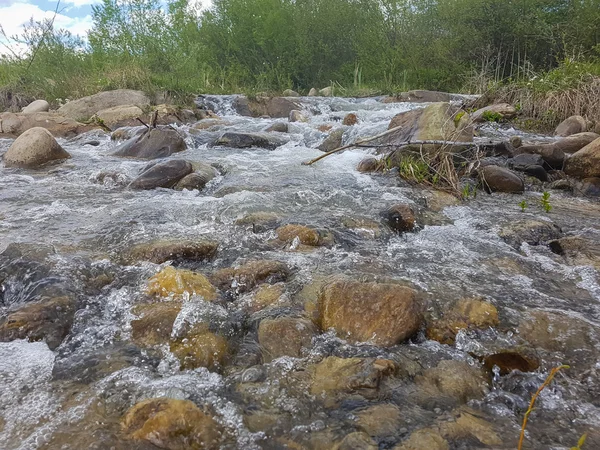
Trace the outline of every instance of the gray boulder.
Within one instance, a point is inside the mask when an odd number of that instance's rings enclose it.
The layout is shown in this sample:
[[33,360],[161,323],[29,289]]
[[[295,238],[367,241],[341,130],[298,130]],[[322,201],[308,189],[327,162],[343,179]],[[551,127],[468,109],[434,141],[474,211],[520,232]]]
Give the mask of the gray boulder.
[[258,147],[272,150],[284,144],[285,141],[277,138],[272,135],[263,133],[227,132],[218,138],[215,144],[217,146],[224,146],[234,148],[243,148]]
[[340,128],[332,131],[330,133],[324,140],[317,148],[324,152],[328,152],[333,150],[342,146],[343,137],[345,130],[344,128]]
[[86,121],[99,111],[123,105],[133,105],[143,109],[149,107],[150,103],[150,99],[142,91],[138,91],[125,89],[101,92],[90,96],[71,101],[59,108],[58,112],[64,116],[72,118],[81,121]]
[[115,156],[145,159],[154,159],[166,157],[179,152],[186,150],[187,146],[183,138],[174,129],[166,128],[157,128],[153,129],[148,129],[141,134],[130,139],[118,146],[113,154]]
[[566,119],[558,125],[554,132],[555,136],[565,137],[570,136],[574,134],[585,132],[587,129],[587,123],[585,119],[581,116],[576,115],[570,117]]
[[58,160],[70,158],[70,154],[63,149],[48,130],[37,126],[26,131],[17,138],[12,144],[4,156],[4,162],[6,167],[15,167],[34,168],[54,160]]
[[184,160],[171,160],[154,164],[146,168],[130,185],[131,188],[136,189],[148,190],[160,187],[167,188],[172,188],[182,179],[193,172],[193,168],[192,164]]
[[48,102],[45,100],[39,99],[41,100],[36,100],[32,102],[24,108],[23,108],[22,112],[26,114],[34,113],[39,112],[45,112],[49,111],[50,106]]
[[217,173],[216,169],[209,165],[204,163],[200,163],[194,166],[195,171],[181,179],[174,187],[175,190],[202,190],[206,185],[209,182],[216,177]]

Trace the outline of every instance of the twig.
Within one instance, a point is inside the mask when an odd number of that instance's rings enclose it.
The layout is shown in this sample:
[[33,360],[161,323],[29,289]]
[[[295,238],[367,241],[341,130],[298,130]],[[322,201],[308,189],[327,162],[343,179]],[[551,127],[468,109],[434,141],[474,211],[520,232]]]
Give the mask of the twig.
[[533,410],[535,402],[540,394],[552,381],[555,376],[560,370],[564,369],[568,369],[571,367],[567,365],[563,365],[552,369],[550,373],[544,382],[532,397],[528,410],[525,413],[521,429],[520,439],[518,445],[518,450],[522,450],[522,447],[525,435],[525,431],[527,424],[529,416]]
[[137,117],[136,120],[137,120],[148,129],[150,129],[150,126],[144,122],[141,118]]
[[153,114],[151,124],[152,124],[152,128],[156,128],[157,127],[158,113],[159,115],[158,110],[155,110]]
[[59,12],[60,0],[58,0],[52,19],[47,27],[44,31],[40,40],[34,50],[25,71],[26,72],[28,71],[35,59],[35,58],[47,35],[53,28],[56,17]]

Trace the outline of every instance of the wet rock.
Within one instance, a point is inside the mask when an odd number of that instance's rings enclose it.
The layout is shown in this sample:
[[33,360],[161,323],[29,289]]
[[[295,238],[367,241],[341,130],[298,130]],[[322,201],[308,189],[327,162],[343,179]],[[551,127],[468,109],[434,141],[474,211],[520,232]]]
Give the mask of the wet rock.
[[348,435],[337,445],[332,448],[332,450],[378,450],[378,446],[376,442],[367,434],[363,432],[355,432]]
[[566,160],[564,170],[567,175],[583,179],[588,178],[600,177],[600,138],[598,138],[574,154]]
[[23,108],[22,113],[27,114],[42,112],[48,112],[50,107],[49,103],[45,100],[41,99],[31,102],[30,104]]
[[422,322],[422,304],[417,298],[417,292],[410,288],[394,284],[372,283],[361,283],[340,279],[325,285],[319,294],[318,303],[319,324],[324,331],[333,328],[340,337],[351,342],[369,342],[377,346],[386,347],[400,343],[409,338],[417,332]]
[[587,131],[587,123],[585,119],[581,116],[576,115],[568,118],[559,124],[555,130],[554,135],[564,137],[570,136],[574,134],[581,133]]
[[300,97],[299,93],[295,91],[290,89],[287,89],[283,92],[283,96],[286,97]]
[[466,298],[458,301],[454,307],[444,314],[441,320],[432,320],[428,325],[426,333],[428,338],[439,342],[443,344],[453,345],[455,340],[456,334],[462,329],[483,329],[497,326],[499,322],[497,309],[494,305],[482,299],[476,298]]
[[397,204],[399,205],[394,205],[383,211],[380,214],[386,225],[390,227],[393,230],[399,233],[409,232],[414,230],[416,223],[416,219],[414,211],[409,205],[403,204]]
[[490,193],[497,192],[516,193],[520,193],[524,192],[524,183],[522,179],[509,170],[495,165],[485,166],[479,173],[480,180],[486,191]]
[[423,428],[412,433],[408,439],[400,444],[393,448],[393,450],[449,450],[450,448],[448,442],[440,435],[439,431],[433,428]]
[[254,100],[249,102],[249,107],[254,117],[267,116],[273,118],[288,118],[292,110],[300,110],[300,104],[287,98],[279,97],[258,97]]
[[301,244],[309,246],[319,246],[321,243],[321,239],[318,231],[312,228],[306,226],[300,225],[289,224],[276,229],[277,238],[281,241],[289,244],[298,239]]
[[218,370],[223,367],[228,351],[228,344],[225,338],[206,330],[205,331],[189,335],[170,344],[170,351],[179,359],[182,370],[193,370],[202,367],[212,370]]
[[346,126],[352,126],[357,124],[358,123],[358,119],[357,115],[353,113],[348,113],[344,118],[342,124]]
[[574,153],[578,151],[600,137],[598,134],[591,132],[583,132],[566,137],[555,142],[550,145],[557,148],[566,153],[570,154]]
[[205,130],[216,129],[220,127],[231,125],[229,122],[227,122],[220,118],[206,118],[192,125],[189,132],[193,132],[195,130]]
[[220,146],[224,146],[232,148],[243,148],[258,147],[273,150],[286,143],[284,140],[277,138],[270,134],[264,133],[225,132],[221,137],[219,137],[214,145]]
[[288,131],[288,124],[284,122],[276,122],[269,127],[264,131],[269,132],[274,132],[287,133]]
[[163,344],[169,342],[174,322],[181,310],[181,303],[177,302],[163,302],[136,306],[133,311],[139,318],[131,321],[132,338],[134,342],[141,347],[147,348]]
[[285,283],[278,283],[273,285],[267,284],[260,285],[252,297],[249,303],[249,308],[251,312],[257,312],[277,303],[285,293]]
[[381,164],[377,158],[371,157],[367,157],[360,161],[357,167],[357,171],[364,173],[375,172],[380,170]]
[[500,229],[499,236],[506,242],[518,250],[523,242],[531,245],[540,245],[556,239],[560,238],[562,233],[560,228],[551,222],[547,222],[534,220],[521,220],[505,225]]
[[576,194],[581,196],[588,197],[600,197],[600,177],[594,177],[590,178],[586,178],[578,182],[574,183],[573,190]]
[[377,238],[381,236],[383,232],[382,228],[379,222],[377,222],[368,218],[360,217],[344,217],[341,221],[341,225],[346,228],[350,229],[364,238]]
[[264,361],[266,363],[283,356],[288,356],[298,358],[302,356],[302,349],[311,347],[313,337],[317,332],[316,328],[312,322],[306,319],[286,317],[281,317],[273,319],[263,319],[260,323],[258,330],[258,341],[261,347]]
[[515,155],[522,154],[537,154],[541,156],[546,164],[552,168],[558,169],[562,169],[565,159],[565,152],[555,143],[550,144],[536,145],[524,145],[515,150]]
[[316,88],[311,88],[308,94],[309,97],[314,97],[318,96],[319,92]]
[[250,261],[236,268],[228,268],[219,270],[210,277],[213,283],[220,289],[226,291],[232,290],[237,293],[242,293],[250,291],[256,286],[262,283],[267,283],[272,284],[286,280],[290,273],[290,271],[286,264],[278,261],[262,260]]
[[519,154],[513,158],[510,162],[513,170],[523,172],[542,181],[548,181],[548,174],[544,168],[545,162],[540,155],[532,154]]
[[73,298],[65,296],[45,300],[38,303],[28,304],[12,312],[0,320],[0,341],[6,342],[18,339],[27,339],[31,342],[44,340],[52,351],[59,346],[70,331],[76,309],[76,302]]
[[210,416],[203,412],[191,401],[165,398],[157,398],[142,401],[128,410],[121,422],[123,432],[131,439],[145,441],[161,449],[174,450],[197,449],[218,449],[222,438],[223,431],[216,421]]
[[162,264],[168,261],[174,261],[185,260],[200,261],[212,259],[216,254],[218,247],[218,243],[213,241],[176,241],[161,240],[134,246],[128,253],[127,258],[131,262],[144,261],[149,261],[158,264]]
[[551,241],[549,244],[551,251],[556,254],[563,256],[571,265],[590,265],[595,267],[600,271],[600,243],[594,240],[588,239],[581,236],[570,236]]
[[[384,138],[384,143],[400,145],[409,141],[422,140],[436,140],[466,142],[473,142],[473,129],[469,124],[468,115],[464,114],[460,121],[456,124],[454,118],[459,110],[448,103],[435,103],[421,109],[416,109],[401,113],[395,116],[391,121],[388,129],[392,129],[398,127],[402,128]],[[437,148],[435,145],[425,145],[424,150],[428,151]],[[457,150],[464,147],[458,146],[454,146]]]
[[323,97],[333,97],[334,91],[333,87],[329,86],[319,90],[319,95]]
[[[193,111],[169,104],[160,104],[152,108],[154,110],[147,117],[148,122],[152,122],[154,115],[156,115],[156,123],[160,125],[169,125],[173,124],[178,125],[193,123],[197,118]],[[208,118],[209,117],[217,117],[211,112],[205,111],[200,115]]]
[[154,164],[145,170],[135,179],[131,182],[130,187],[134,189],[149,190],[160,187],[165,188],[172,188],[182,179],[193,172],[192,164],[184,160],[171,160]]
[[52,161],[70,158],[71,156],[59,145],[50,132],[43,128],[37,127],[26,131],[15,140],[4,155],[3,159],[6,167],[35,168]]
[[498,366],[500,375],[506,375],[515,370],[523,372],[532,372],[538,369],[540,365],[538,358],[527,352],[511,350],[507,350],[489,355],[484,358],[484,366],[491,374],[495,366]]
[[180,269],[176,269],[171,266],[168,266],[155,275],[148,281],[147,294],[163,297],[175,296],[180,297],[184,295],[198,295],[209,301],[215,300],[217,297],[216,289],[205,276],[199,273],[188,270]]
[[383,360],[356,358],[340,358],[331,356],[308,369],[312,372],[311,394],[324,398],[338,394],[345,394],[355,392],[367,398],[375,396],[382,378],[393,373],[394,367],[389,361]]
[[268,212],[254,212],[256,213],[251,213],[241,218],[236,221],[236,225],[243,226],[248,225],[252,225],[252,231],[256,233],[262,233],[271,230],[276,229],[279,225],[281,221],[280,217],[277,214]]
[[121,105],[115,107],[104,109],[97,112],[94,117],[104,125],[113,130],[123,126],[131,126],[135,125],[136,118],[142,118],[143,112],[139,107],[132,105]]
[[498,118],[501,120],[514,118],[517,114],[517,109],[513,106],[509,104],[503,103],[486,106],[474,112],[471,116],[471,120],[475,122],[484,122],[492,118]]
[[368,408],[356,414],[357,418],[356,427],[370,436],[380,439],[390,436],[395,436],[404,423],[402,414],[399,408],[392,404],[379,404]]
[[459,415],[453,419],[439,424],[439,433],[445,438],[454,441],[472,438],[476,439],[482,444],[486,446],[497,446],[501,445],[505,442],[496,431],[494,425],[482,418],[480,413],[470,408],[462,406],[454,415]]
[[288,119],[290,123],[295,122],[308,122],[308,119],[301,111],[297,110],[291,110],[290,114]]
[[16,137],[22,134],[26,131],[32,128],[46,128],[54,137],[71,137],[98,127],[91,125],[86,125],[54,112],[20,113],[14,113],[6,112],[0,114],[0,137]]
[[511,136],[509,140],[510,143],[515,149],[521,147],[522,145],[522,138],[519,136]]
[[331,133],[324,139],[324,141],[316,148],[324,152],[328,152],[333,150],[342,146],[344,131],[345,133],[345,129],[341,128],[329,132]]
[[196,109],[195,114],[196,120],[197,118],[200,122],[201,121],[208,119],[220,119],[220,117],[211,110],[203,109]]
[[388,97],[383,100],[384,103],[404,102],[421,103],[449,102],[452,96],[448,93],[435,91],[423,90],[410,90],[412,91],[405,92],[393,97]]
[[201,164],[196,164],[195,172],[187,175],[179,181],[177,183],[174,187],[174,189],[180,191],[185,189],[190,190],[201,190],[212,180],[217,176],[217,171],[211,165],[199,163]]
[[150,100],[143,92],[124,89],[101,92],[90,96],[71,101],[62,106],[58,111],[61,115],[81,121],[86,121],[99,111],[123,105],[133,105],[139,108],[144,109],[150,106]]
[[154,159],[167,157],[175,153],[182,152],[188,148],[182,136],[176,130],[168,128],[154,128],[147,129],[141,134],[132,138],[115,148],[114,156],[127,157],[145,159]]
[[461,404],[465,403],[472,399],[478,399],[483,397],[488,390],[487,379],[483,371],[464,362],[455,360],[443,360],[434,368],[425,370],[422,375],[417,376],[415,379],[416,384],[422,388],[424,397],[427,398],[444,397],[454,402]]
[[146,127],[122,127],[117,129],[111,133],[111,140],[115,141],[124,140],[128,140],[133,137],[138,136],[146,131]]

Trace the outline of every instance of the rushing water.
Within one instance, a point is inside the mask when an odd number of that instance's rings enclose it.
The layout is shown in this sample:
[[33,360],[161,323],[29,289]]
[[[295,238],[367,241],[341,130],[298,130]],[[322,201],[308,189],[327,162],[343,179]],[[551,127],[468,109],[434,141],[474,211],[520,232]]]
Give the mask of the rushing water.
[[[208,405],[229,435],[222,448],[334,448],[333,444],[357,428],[357,416],[372,405],[393,404],[402,412],[396,428],[386,436],[374,436],[380,448],[392,448],[418,429],[446,422],[457,406],[423,400],[415,391],[413,376],[447,358],[480,366],[477,356],[490,350],[527,346],[542,361],[538,371],[493,377],[488,394],[469,402],[469,407],[494,427],[502,442],[486,445],[472,435],[451,441],[451,448],[515,448],[526,403],[552,367],[562,363],[571,365],[540,398],[528,429],[526,448],[569,448],[587,431],[589,448],[600,448],[600,402],[597,373],[600,369],[600,281],[596,266],[566,260],[543,246],[510,246],[497,235],[502,226],[524,219],[552,221],[567,235],[582,235],[596,244],[600,238],[600,204],[552,191],[550,214],[535,206],[541,194],[531,191],[524,195],[531,207],[522,213],[517,196],[480,194],[473,200],[454,203],[419,218],[420,231],[399,236],[385,230],[344,228],[344,219],[358,217],[380,222],[379,212],[396,203],[408,203],[425,211],[434,194],[401,181],[395,174],[360,174],[355,167],[369,149],[348,150],[309,167],[300,164],[322,153],[315,148],[325,136],[318,126],[338,122],[349,112],[356,113],[360,122],[346,130],[344,143],[383,132],[394,114],[423,105],[382,103],[374,99],[302,99],[310,122],[289,124],[289,142],[275,150],[210,147],[202,143],[226,130],[262,131],[276,120],[241,117],[232,112],[229,96],[214,99],[227,126],[198,135],[187,134],[188,150],[174,157],[213,164],[221,173],[202,191],[133,191],[125,187],[148,162],[110,156],[117,143],[101,131],[61,143],[73,158],[40,171],[0,168],[0,252],[13,243],[32,244],[35,262],[20,279],[10,278],[2,286],[0,315],[27,301],[40,283],[57,279],[80,299],[70,334],[54,352],[43,342],[16,341],[0,343],[0,449],[138,448],[120,438],[118,421],[128,408],[142,399],[165,396],[192,400],[199,405]],[[484,296],[499,310],[500,325],[495,329],[459,333],[455,346],[441,345],[420,335],[410,342],[388,349],[348,344],[328,332],[316,337],[302,359],[283,358],[252,368],[267,377],[255,390],[236,390],[248,368],[239,358],[219,374],[203,369],[180,371],[166,347],[160,355],[131,345],[132,307],[142,300],[145,283],[160,267],[152,263],[122,265],[120,255],[133,245],[160,238],[192,240],[206,238],[220,242],[216,259],[193,268],[206,273],[250,259],[271,259],[287,263],[294,271],[286,285],[287,309],[300,314],[307,284],[341,273],[358,279],[408,281],[426,293],[430,314],[437,317],[459,298]],[[352,396],[335,407],[321,404],[293,384],[293,374],[329,355],[371,357],[398,360],[403,374],[374,398]],[[283,223],[305,224],[332,233],[335,243],[306,252],[272,244],[274,231],[255,233],[251,227],[236,225],[238,219],[257,211],[276,214]],[[557,313],[567,328],[564,347],[539,349],[519,338],[519,325],[535,310]],[[254,338],[239,335],[249,321],[241,299],[201,312],[236,329],[238,344]],[[245,416],[264,407],[268,395],[271,415],[287,417],[265,432],[249,430]],[[524,139],[545,139],[511,129],[488,126],[481,131],[484,136],[522,135]],[[9,147],[11,140],[0,140],[0,153]],[[92,138],[101,142],[99,146],[81,145]],[[101,276],[109,280],[96,287],[93,282]],[[139,448],[157,448],[142,442]]]

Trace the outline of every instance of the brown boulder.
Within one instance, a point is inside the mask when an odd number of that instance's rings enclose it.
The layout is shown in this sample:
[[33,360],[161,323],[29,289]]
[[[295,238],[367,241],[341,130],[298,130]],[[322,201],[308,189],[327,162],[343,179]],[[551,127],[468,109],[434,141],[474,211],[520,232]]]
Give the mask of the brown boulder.
[[143,113],[142,109],[134,105],[121,105],[115,107],[104,109],[97,112],[94,117],[104,125],[112,130],[115,130],[120,127],[125,126],[134,126],[140,123],[136,119],[142,117]]
[[171,260],[208,260],[213,258],[217,251],[218,243],[213,241],[174,241],[160,240],[152,242],[137,245],[130,249],[126,259],[131,262],[144,261],[149,261],[159,265]]
[[491,165],[483,168],[479,173],[480,180],[485,190],[490,193],[495,192],[518,193],[524,192],[524,183],[522,179],[509,170],[498,166]]
[[180,269],[176,269],[171,266],[168,266],[152,277],[148,283],[147,294],[165,297],[173,296],[180,297],[187,295],[198,295],[209,301],[215,300],[217,297],[216,289],[205,276],[199,273],[188,270]]
[[422,322],[422,306],[417,297],[417,291],[401,285],[377,283],[362,283],[339,279],[324,286],[319,294],[318,303],[319,324],[323,330],[334,329],[340,337],[353,342],[370,342],[376,345],[384,347],[393,346],[409,338],[417,332]]
[[394,205],[381,212],[380,214],[386,224],[393,230],[399,233],[409,232],[414,230],[416,223],[416,219],[414,211],[409,205],[403,204],[397,204],[399,205]]
[[374,437],[383,438],[390,436],[395,436],[404,422],[402,413],[398,407],[392,404],[381,404],[369,407],[356,414],[357,418],[356,424],[359,429]]
[[61,115],[82,121],[86,121],[99,111],[123,105],[133,105],[143,109],[147,108],[150,104],[150,100],[143,92],[124,89],[105,91],[86,97],[70,101],[57,110]]
[[358,119],[357,115],[353,113],[348,113],[344,118],[342,124],[348,126],[352,126],[358,123]]
[[138,317],[138,318],[131,321],[132,337],[133,341],[138,345],[142,347],[151,347],[169,342],[174,322],[181,310],[181,303],[177,302],[163,302],[136,306],[133,311]]
[[551,144],[565,153],[574,153],[578,151],[600,137],[598,134],[591,132],[584,132],[580,133],[574,134],[559,140]]
[[191,334],[170,344],[170,350],[180,361],[180,366],[182,370],[192,370],[200,367],[204,367],[210,370],[218,370],[223,367],[228,351],[228,345],[227,340],[223,337],[206,330],[200,332]]
[[268,116],[272,118],[288,118],[293,110],[300,110],[302,105],[288,98],[280,97],[265,97],[257,96],[256,98],[252,99],[239,100],[240,105],[247,104],[246,108],[239,106],[237,111],[242,115],[250,115],[254,117]]
[[223,431],[218,423],[212,417],[201,411],[192,401],[164,398],[156,398],[142,401],[128,410],[121,422],[122,429],[126,436],[134,440],[146,441],[162,449],[173,450],[204,449],[218,449],[222,437]]
[[412,433],[408,439],[392,449],[395,450],[449,450],[449,443],[440,435],[439,431],[433,428],[423,428]]
[[557,126],[554,133],[555,136],[565,137],[570,136],[574,134],[581,133],[587,131],[587,123],[585,119],[581,116],[575,115],[577,116],[572,116],[566,119]]
[[15,140],[4,155],[3,159],[6,167],[35,168],[51,161],[71,158],[70,154],[61,147],[49,131],[43,128],[37,127],[26,131]]
[[54,137],[71,137],[98,127],[96,126],[83,124],[55,112],[17,113],[11,113],[8,112],[0,114],[0,137],[15,137],[20,135],[29,129],[38,127],[47,129]]
[[487,377],[483,371],[470,365],[465,362],[453,360],[443,360],[436,367],[425,370],[422,375],[416,376],[415,383],[423,389],[423,398],[445,397],[457,403],[465,403],[472,399],[482,398],[486,393],[488,389]]
[[289,356],[297,358],[301,357],[301,350],[304,348],[310,348],[312,343],[312,338],[317,332],[316,328],[312,322],[306,319],[286,317],[282,317],[274,319],[265,319],[260,322],[258,333],[258,341],[261,347],[264,362],[269,362],[283,356]]
[[587,178],[600,177],[600,138],[598,138],[580,150],[575,153],[566,161],[564,170],[566,174],[582,179]]
[[289,276],[290,272],[286,264],[278,261],[259,260],[250,261],[236,268],[227,268],[219,270],[210,277],[214,285],[225,291],[233,291],[237,293],[242,293],[250,291],[256,286],[262,283],[268,283],[273,284],[285,280]]
[[288,224],[284,226],[277,228],[276,233],[279,240],[286,243],[291,243],[297,238],[301,244],[311,246],[319,246],[321,242],[320,236],[317,230],[303,225]]

